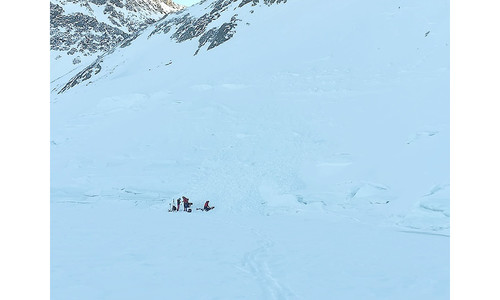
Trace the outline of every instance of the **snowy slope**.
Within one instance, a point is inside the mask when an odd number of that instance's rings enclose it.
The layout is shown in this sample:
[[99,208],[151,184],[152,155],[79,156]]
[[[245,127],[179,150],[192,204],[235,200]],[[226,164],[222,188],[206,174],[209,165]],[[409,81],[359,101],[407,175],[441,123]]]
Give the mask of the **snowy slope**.
[[112,0],[108,1],[102,0],[51,0],[50,5],[51,20],[50,24],[51,44],[51,82],[86,65],[130,36],[168,14],[182,9],[183,7],[169,0]]
[[[137,299],[146,287],[148,299],[164,299],[166,294],[176,299],[446,299],[449,293],[449,1],[367,1],[291,0],[275,3],[260,1],[206,1],[163,19],[93,63],[84,71],[51,93],[52,270],[52,289],[58,300],[79,294],[84,298]],[[208,213],[166,213],[170,202],[181,195],[186,195],[199,207],[208,199],[217,209]],[[112,282],[98,279],[123,274]],[[187,283],[180,280],[195,277]]]

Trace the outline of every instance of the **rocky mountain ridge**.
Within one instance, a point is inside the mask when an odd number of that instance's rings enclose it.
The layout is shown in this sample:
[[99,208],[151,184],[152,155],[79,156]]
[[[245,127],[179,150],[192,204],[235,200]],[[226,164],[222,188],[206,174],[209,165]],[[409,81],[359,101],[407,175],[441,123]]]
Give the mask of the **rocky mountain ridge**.
[[[164,35],[175,43],[180,43],[197,40],[196,46],[192,50],[193,55],[198,55],[200,51],[204,48],[208,51],[228,41],[235,35],[237,26],[244,21],[237,14],[243,11],[253,14],[255,10],[253,7],[264,7],[287,2],[287,0],[215,0],[210,3],[206,0],[199,3],[199,4],[173,14],[167,15],[155,23],[152,30],[149,29],[147,38],[159,38]],[[57,92],[61,93],[98,74],[101,70],[101,64],[105,56],[103,56],[91,63],[72,78]],[[143,32],[140,30],[135,33],[124,38],[116,48],[123,48],[129,46]],[[113,53],[115,49],[111,49],[106,55]],[[243,24],[250,25],[248,22]]]
[[155,22],[166,15],[180,10],[184,7],[175,3],[171,0],[50,0],[50,41],[51,51],[59,53],[53,58],[57,60],[65,55],[72,56],[74,65],[80,63],[83,56],[99,55],[109,50],[136,32]]

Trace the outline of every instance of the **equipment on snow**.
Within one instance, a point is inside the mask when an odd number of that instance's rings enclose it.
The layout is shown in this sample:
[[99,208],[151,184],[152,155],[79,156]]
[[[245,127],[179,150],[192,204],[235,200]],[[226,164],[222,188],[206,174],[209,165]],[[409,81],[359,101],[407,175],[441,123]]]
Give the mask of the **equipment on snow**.
[[169,212],[173,212],[178,211],[178,209],[175,204],[175,199],[173,199],[173,202],[169,204],[169,208],[170,207],[168,211]]
[[207,210],[203,208],[196,208],[196,210],[207,211],[211,210],[215,208],[213,205],[211,208],[210,206],[208,210]]

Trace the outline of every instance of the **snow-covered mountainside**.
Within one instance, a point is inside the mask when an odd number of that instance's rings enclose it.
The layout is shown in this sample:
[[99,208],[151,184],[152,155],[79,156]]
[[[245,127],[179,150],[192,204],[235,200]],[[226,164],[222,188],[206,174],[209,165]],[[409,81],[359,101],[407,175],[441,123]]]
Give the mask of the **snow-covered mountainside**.
[[[148,38],[157,35],[166,35],[173,41],[180,43],[187,41],[195,40],[199,43],[193,50],[194,55],[198,54],[199,50],[203,48],[209,50],[214,48],[232,38],[237,31],[236,28],[239,24],[245,24],[242,19],[238,18],[238,12],[242,11],[246,13],[255,13],[252,7],[259,6],[268,6],[281,3],[286,3],[286,0],[218,0],[212,2],[202,1],[196,6],[183,13],[172,15],[160,21],[155,25],[155,29],[148,33]],[[66,77],[53,84],[53,90],[57,90],[64,91],[81,82],[89,79],[94,75],[100,72],[100,63],[102,59],[100,56],[99,59],[80,72],[61,88],[60,85],[68,78]],[[140,33],[136,31],[136,34],[127,37],[120,45],[121,48],[127,47]],[[116,37],[122,42],[122,35]]]
[[81,64],[87,64],[99,55],[104,53],[112,48],[125,39],[170,13],[180,10],[184,7],[169,0],[50,0],[50,35],[52,80],[77,67]]
[[[208,0],[165,17],[129,37],[71,77],[53,81],[51,88],[51,174],[52,294],[55,299],[299,299],[448,299],[449,293],[450,178],[449,87],[449,1],[290,0],[286,1]],[[217,208],[210,212],[168,213],[170,203],[182,195],[188,196],[197,208],[207,200]]]

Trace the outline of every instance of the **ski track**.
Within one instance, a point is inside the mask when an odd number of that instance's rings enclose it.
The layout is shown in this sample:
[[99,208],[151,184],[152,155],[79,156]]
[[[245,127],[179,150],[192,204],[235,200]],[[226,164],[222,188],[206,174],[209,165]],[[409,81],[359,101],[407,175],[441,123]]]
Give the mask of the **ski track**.
[[421,231],[403,230],[398,230],[399,232],[415,234],[431,235],[435,236],[450,237],[450,235],[438,233],[427,232]]
[[278,300],[289,299],[298,299],[296,295],[291,291],[277,279],[273,276],[268,263],[270,249],[273,247],[273,243],[269,240],[265,240],[262,242],[264,245],[252,251],[245,253],[242,264],[245,270],[248,270],[250,274],[252,274],[259,283],[262,289],[263,299],[274,299]]

